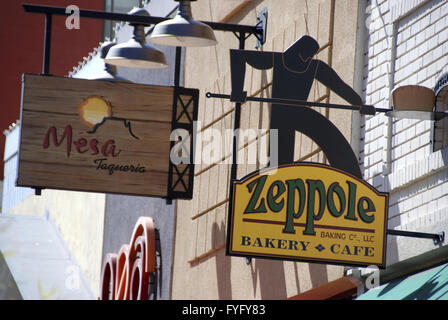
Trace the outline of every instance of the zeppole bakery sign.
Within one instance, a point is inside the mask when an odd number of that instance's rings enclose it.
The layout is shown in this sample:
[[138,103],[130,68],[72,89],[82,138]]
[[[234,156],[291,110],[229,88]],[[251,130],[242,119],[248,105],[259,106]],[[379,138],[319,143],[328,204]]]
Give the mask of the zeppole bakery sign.
[[276,258],[303,261],[350,265],[374,265],[385,267],[388,194],[379,192],[366,182],[341,170],[321,164],[311,163],[293,163],[253,173],[234,183],[229,214],[229,229],[227,245],[227,254],[249,257]]
[[[318,42],[310,36],[303,36],[282,52],[230,50],[232,90],[229,99],[241,104],[247,100],[271,103],[270,131],[277,131],[279,141],[271,140],[271,144],[277,143],[277,154],[270,152],[270,167],[254,172],[239,180],[233,178],[230,188],[228,228],[226,250],[227,255],[268,258],[362,266],[374,265],[385,267],[388,194],[379,192],[363,180],[357,157],[341,131],[327,118],[309,106],[356,110],[363,114],[375,114],[376,110],[373,106],[363,105],[361,97],[339,77],[334,69],[323,61],[314,58],[320,48]],[[273,69],[272,98],[249,97],[243,89],[247,63],[257,69]],[[295,137],[297,132],[304,134],[316,143],[327,158],[331,167],[323,164],[294,162]],[[312,83],[316,80],[347,101],[350,105],[319,104],[307,101]],[[207,96],[226,98],[225,96],[211,93]]]
[[[172,145],[169,134],[179,125],[186,129],[192,130],[192,123],[197,115],[197,90],[160,86],[152,86],[122,82],[97,81],[25,74],[23,80],[23,92],[21,116],[21,131],[17,185],[30,187],[116,193],[173,198],[190,198],[192,186],[190,177],[192,163],[181,168],[174,168],[169,158]],[[177,179],[184,179],[183,183],[175,183]]]

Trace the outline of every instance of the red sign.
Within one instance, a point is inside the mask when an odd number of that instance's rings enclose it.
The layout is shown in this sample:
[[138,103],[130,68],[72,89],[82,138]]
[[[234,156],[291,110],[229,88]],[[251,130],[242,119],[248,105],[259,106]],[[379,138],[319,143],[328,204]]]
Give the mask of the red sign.
[[101,300],[148,300],[149,296],[150,282],[150,274],[156,272],[156,241],[154,224],[152,218],[148,217],[140,217],[135,225],[130,244],[123,244],[118,253],[119,254],[110,253],[106,256],[102,271],[101,280]]

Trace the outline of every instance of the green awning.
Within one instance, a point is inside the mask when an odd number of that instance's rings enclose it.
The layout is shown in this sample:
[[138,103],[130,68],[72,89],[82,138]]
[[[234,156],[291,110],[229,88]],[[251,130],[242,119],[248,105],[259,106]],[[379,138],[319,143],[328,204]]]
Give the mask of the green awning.
[[357,300],[448,300],[448,264],[443,264],[439,266],[413,275],[412,275],[395,280],[368,291],[357,298]]

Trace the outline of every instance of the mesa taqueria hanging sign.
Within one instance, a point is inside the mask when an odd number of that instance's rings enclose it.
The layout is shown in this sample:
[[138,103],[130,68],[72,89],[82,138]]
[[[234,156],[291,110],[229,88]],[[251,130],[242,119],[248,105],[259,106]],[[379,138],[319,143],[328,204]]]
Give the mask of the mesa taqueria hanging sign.
[[[61,77],[24,74],[23,79],[21,121],[21,131],[17,185],[29,187],[115,193],[174,198],[191,198],[192,188],[192,163],[180,168],[174,166],[170,161],[170,150],[173,143],[170,139],[171,132],[178,125],[187,130],[192,130],[192,125],[197,116],[198,91],[194,89],[144,85],[125,82],[96,81]],[[174,183],[182,178],[184,183]]]
[[366,182],[339,169],[316,163],[295,163],[255,172],[233,183],[232,197],[230,201],[229,224],[227,247],[227,254],[248,257],[274,258],[301,261],[318,262],[335,264],[366,266],[371,265],[385,267],[388,194],[379,192]]

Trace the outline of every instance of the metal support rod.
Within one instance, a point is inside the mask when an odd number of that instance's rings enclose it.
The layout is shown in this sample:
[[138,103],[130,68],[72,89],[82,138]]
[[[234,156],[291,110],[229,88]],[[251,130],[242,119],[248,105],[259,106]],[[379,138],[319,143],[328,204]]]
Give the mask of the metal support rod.
[[[50,64],[51,50],[52,28],[52,15],[47,13],[45,19],[45,27],[44,40],[43,59],[42,74],[45,75],[49,75],[50,73]],[[42,192],[42,188],[35,187],[34,190],[36,196],[41,196]]]
[[[234,112],[234,127],[233,125],[234,132],[237,132],[237,134],[233,135],[232,158],[231,172],[230,177],[230,181],[236,180],[237,176],[237,163],[238,145],[239,141],[238,140],[238,131],[236,131],[240,128],[241,116],[241,103],[235,103]],[[238,39],[239,37],[239,48],[240,50],[244,50],[246,37],[244,33],[240,33]]]
[[180,85],[180,79],[181,61],[182,51],[182,47],[176,47],[175,66],[174,82],[174,86],[179,87]]
[[47,13],[46,15],[45,24],[44,44],[43,61],[43,67],[42,72],[44,75],[48,75],[50,70],[50,61],[51,49],[52,27],[52,15]]
[[399,230],[388,229],[387,232],[388,235],[402,236],[409,237],[420,238],[433,239],[434,243],[437,244],[442,243],[444,242],[445,234],[444,232],[438,233],[437,234],[427,233],[409,231],[405,231]]
[[[174,81],[174,85],[175,87],[179,87],[180,77],[180,70],[181,60],[182,48],[180,47],[176,47],[175,60],[175,64]],[[168,198],[165,198],[167,206],[168,205],[172,205],[173,199],[169,197],[167,197]],[[170,170],[170,176],[172,176],[172,170]],[[167,183],[171,183],[170,181]]]
[[[43,74],[49,74],[51,41],[52,15],[57,15],[68,16],[72,13],[66,11],[66,8],[61,7],[27,4],[23,4],[24,12],[46,14],[45,44],[44,51]],[[88,18],[105,20],[120,21],[146,25],[157,24],[171,18],[167,17],[145,16],[107,12],[83,9],[79,11],[79,16],[83,18]],[[208,25],[215,30],[232,32],[240,34],[240,48],[244,48],[244,42],[245,38],[251,35],[255,35],[258,39],[262,39],[265,32],[266,24],[253,26],[203,21],[202,22]],[[176,47],[176,66],[174,84],[175,86],[179,86],[180,78],[180,67],[181,47]],[[243,41],[243,45],[241,47],[241,41]],[[179,66],[177,64],[179,60]]]
[[[371,105],[367,105],[357,106],[349,105],[333,104],[314,102],[306,101],[275,98],[248,97],[247,96],[246,101],[263,102],[281,104],[285,105],[298,106],[310,106],[330,108],[352,110],[356,110],[368,114],[373,114],[376,112],[387,112],[392,111],[392,109],[376,108]],[[207,98],[212,98],[231,99],[230,95],[224,94],[220,94],[207,92],[206,95]]]
[[[239,139],[238,134],[241,123],[241,103],[235,103],[234,112],[234,124],[233,128],[234,132],[232,143],[232,160],[230,176],[230,182],[231,182],[237,179],[237,171],[238,151],[238,147]],[[238,36],[239,42],[239,49],[244,51],[245,46],[246,34],[240,32]],[[230,183],[229,198],[233,198],[233,190],[232,183]],[[252,259],[251,257],[246,257],[246,264],[250,264]]]
[[[118,13],[114,13],[92,10],[87,10],[83,9],[79,11],[80,17],[105,20],[111,20],[127,22],[147,25],[156,24],[172,18],[167,17],[147,16],[142,16]],[[225,31],[259,35],[263,35],[263,28],[259,26],[254,26],[212,22],[206,21],[200,21],[208,25],[213,29],[220,31]],[[68,16],[72,13],[67,13],[65,7],[46,6],[30,4],[22,4],[25,12]]]

